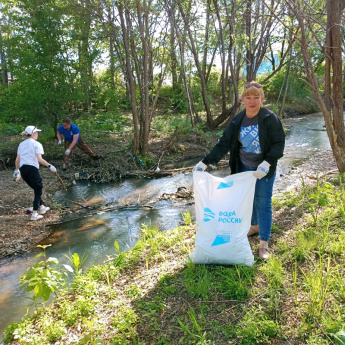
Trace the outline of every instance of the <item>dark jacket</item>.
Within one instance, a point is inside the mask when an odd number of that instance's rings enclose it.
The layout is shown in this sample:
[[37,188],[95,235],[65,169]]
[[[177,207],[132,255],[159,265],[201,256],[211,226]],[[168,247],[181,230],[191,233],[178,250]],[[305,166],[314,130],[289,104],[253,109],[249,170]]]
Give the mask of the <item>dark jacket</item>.
[[[281,121],[273,112],[265,108],[261,108],[258,117],[258,126],[260,147],[263,155],[263,160],[265,160],[271,165],[268,173],[266,177],[268,179],[272,177],[275,173],[278,159],[282,157],[285,144],[285,135]],[[231,174],[239,173],[241,166],[239,151],[241,145],[238,139],[242,120],[245,115],[245,110],[238,113],[233,119],[225,130],[222,136],[212,150],[206,155],[202,161],[205,165],[212,164],[217,164],[227,152],[230,152],[229,166],[231,170]]]

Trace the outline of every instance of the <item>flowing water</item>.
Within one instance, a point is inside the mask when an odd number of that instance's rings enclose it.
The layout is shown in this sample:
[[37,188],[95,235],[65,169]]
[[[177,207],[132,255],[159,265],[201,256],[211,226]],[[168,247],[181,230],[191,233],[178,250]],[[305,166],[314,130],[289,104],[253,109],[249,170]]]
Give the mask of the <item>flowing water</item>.
[[[69,263],[65,255],[77,252],[81,257],[85,252],[88,256],[84,269],[92,264],[102,263],[110,255],[115,255],[114,241],[118,242],[121,250],[126,250],[135,244],[139,235],[139,230],[142,224],[158,226],[162,231],[178,226],[182,219],[182,213],[188,211],[193,215],[194,211],[193,205],[186,204],[185,200],[171,199],[166,200],[161,196],[174,193],[180,189],[190,190],[192,186],[192,173],[156,179],[128,179],[118,182],[106,184],[94,184],[87,181],[78,181],[66,192],[62,191],[56,192],[55,201],[66,205],[86,202],[112,210],[70,220],[54,226],[52,235],[43,242],[53,245],[47,249],[47,255],[55,257],[62,263]],[[278,168],[281,176],[287,173],[292,166],[307,159],[311,155],[320,150],[330,149],[326,132],[323,127],[324,122],[320,113],[299,118],[284,120],[284,124],[288,131],[284,156],[279,162]],[[38,261],[33,257],[40,251],[34,250],[27,255],[0,262],[0,342],[5,327],[12,322],[18,322],[25,313],[31,301],[26,298],[32,295],[20,289],[19,276]],[[228,175],[228,169],[221,169],[211,173],[218,176]],[[188,162],[188,166],[196,165],[197,161]],[[277,178],[275,185],[279,185],[281,179]],[[129,207],[122,208],[125,205]]]

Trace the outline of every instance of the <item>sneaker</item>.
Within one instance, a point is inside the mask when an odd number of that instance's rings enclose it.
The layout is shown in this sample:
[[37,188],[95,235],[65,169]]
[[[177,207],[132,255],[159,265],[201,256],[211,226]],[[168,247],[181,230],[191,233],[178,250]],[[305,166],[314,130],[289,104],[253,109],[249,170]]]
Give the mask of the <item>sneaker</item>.
[[46,213],[46,212],[50,210],[50,208],[48,207],[43,206],[45,205],[41,205],[39,209],[39,213],[42,215]]
[[35,221],[43,218],[43,216],[38,214],[39,213],[33,213],[31,216],[30,220]]

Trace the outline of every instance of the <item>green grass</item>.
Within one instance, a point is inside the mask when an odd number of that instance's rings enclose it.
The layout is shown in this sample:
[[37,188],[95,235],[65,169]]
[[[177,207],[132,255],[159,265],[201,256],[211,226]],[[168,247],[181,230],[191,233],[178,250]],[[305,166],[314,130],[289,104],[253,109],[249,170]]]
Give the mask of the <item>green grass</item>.
[[276,344],[280,343],[309,344],[344,344],[345,306],[345,259],[344,176],[338,176],[334,181],[318,180],[315,186],[309,187],[303,186],[299,193],[286,195],[275,202],[275,211],[280,211],[283,217],[290,213],[292,222],[272,233],[272,246],[274,253],[267,262],[259,261],[252,267],[211,265],[196,265],[187,259],[194,245],[195,227],[188,214],[184,214],[185,225],[169,231],[161,232],[143,225],[140,241],[130,250],[108,258],[104,265],[95,266],[76,276],[74,283],[68,288],[62,289],[53,303],[49,306],[37,309],[33,314],[25,316],[21,323],[14,323],[7,327],[5,338],[6,342],[25,344],[49,344],[59,341],[64,344],[206,344]]

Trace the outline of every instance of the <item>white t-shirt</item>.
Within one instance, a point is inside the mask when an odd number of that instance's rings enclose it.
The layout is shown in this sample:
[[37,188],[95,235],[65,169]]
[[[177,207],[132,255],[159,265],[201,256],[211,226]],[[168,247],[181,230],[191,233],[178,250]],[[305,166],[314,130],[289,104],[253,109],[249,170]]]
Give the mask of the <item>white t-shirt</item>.
[[39,163],[36,154],[44,154],[44,152],[42,144],[31,138],[28,138],[20,144],[18,148],[17,153],[20,157],[20,163],[19,167],[23,166],[24,165],[30,165],[35,166],[38,170],[39,168]]

